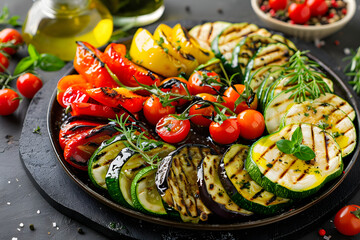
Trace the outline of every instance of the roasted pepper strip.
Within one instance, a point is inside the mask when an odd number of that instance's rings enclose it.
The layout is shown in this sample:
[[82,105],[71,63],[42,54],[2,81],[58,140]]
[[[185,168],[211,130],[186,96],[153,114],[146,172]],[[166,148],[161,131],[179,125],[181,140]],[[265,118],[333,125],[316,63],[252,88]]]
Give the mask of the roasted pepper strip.
[[61,78],[58,83],[57,86],[57,100],[63,107],[67,107],[66,106],[62,104],[62,101],[64,93],[69,87],[74,85],[77,84],[88,83],[88,82],[82,75],[76,74],[72,74],[74,75],[67,75]]
[[102,57],[104,62],[117,77],[121,83],[127,86],[131,87],[135,87],[139,86],[138,82],[145,85],[154,85],[154,84],[158,86],[160,82],[159,76],[144,68],[134,63],[125,57],[126,53],[126,46],[122,44],[110,43],[112,44],[108,45]]
[[101,125],[83,132],[72,137],[70,141],[66,145],[64,149],[64,158],[66,162],[78,169],[86,171],[87,169],[87,163],[90,158],[95,151],[100,145],[104,141],[120,133],[116,129],[114,124],[109,124],[107,125]]
[[77,46],[76,55],[74,61],[74,67],[76,71],[80,74],[90,83],[96,87],[111,87],[111,88],[119,86],[119,85],[111,76],[105,66],[105,62],[101,61],[101,56],[103,53],[88,43],[78,41]]
[[89,98],[89,96],[86,91],[86,89],[91,88],[91,85],[88,83],[81,83],[79,84],[75,84],[67,88],[67,89],[62,95],[62,99],[60,100],[59,98],[58,100],[61,106],[62,106],[65,108],[74,102],[88,102]]
[[143,104],[146,99],[147,98],[136,94],[129,90],[124,88],[113,88],[101,87],[103,88],[88,89],[86,90],[90,97],[103,104],[110,107],[118,108],[122,107],[133,113],[139,112],[143,108]]
[[153,37],[150,32],[144,29],[139,28],[135,34],[129,52],[132,59],[135,63],[140,65],[156,73],[166,77],[171,77],[179,75],[182,72],[186,71],[184,64],[180,61],[167,53],[167,50],[159,45]]
[[98,122],[87,121],[81,120],[77,120],[79,121],[76,121],[65,124],[62,125],[60,130],[59,137],[59,142],[62,149],[64,149],[67,142],[69,142],[72,137],[78,134],[93,128],[102,124]]
[[71,106],[71,115],[74,116],[89,116],[100,117],[108,119],[108,118],[115,119],[117,115],[118,116],[122,115],[124,112],[123,110],[114,108],[107,106],[97,104],[87,103],[72,103]]

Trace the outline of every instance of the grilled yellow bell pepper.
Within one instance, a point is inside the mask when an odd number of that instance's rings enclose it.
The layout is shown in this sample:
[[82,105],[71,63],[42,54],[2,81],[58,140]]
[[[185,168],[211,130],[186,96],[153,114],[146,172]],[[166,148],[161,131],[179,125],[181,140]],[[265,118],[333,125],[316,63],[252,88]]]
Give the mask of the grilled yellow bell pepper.
[[172,39],[175,44],[181,48],[181,50],[187,54],[190,54],[195,57],[200,64],[206,63],[206,62],[214,57],[214,56],[213,52],[205,49],[200,46],[196,39],[194,39],[180,24],[176,24],[172,30],[173,34]]
[[132,59],[135,63],[140,65],[152,71],[165,77],[171,77],[179,75],[182,72],[186,72],[186,66],[182,62],[170,55],[166,49],[159,45],[157,41],[153,37],[151,33],[144,29],[139,28],[135,34],[131,45],[129,53]]

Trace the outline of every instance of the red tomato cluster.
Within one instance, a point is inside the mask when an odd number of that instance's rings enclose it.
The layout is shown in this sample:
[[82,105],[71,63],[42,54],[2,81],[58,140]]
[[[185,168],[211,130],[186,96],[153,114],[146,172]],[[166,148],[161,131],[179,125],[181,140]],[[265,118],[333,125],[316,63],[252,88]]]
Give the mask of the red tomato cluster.
[[[21,35],[16,29],[7,28],[0,31],[0,74],[6,71],[9,66],[9,56],[16,53],[18,47],[23,44],[23,40]],[[33,98],[34,96],[43,85],[42,81],[35,75],[30,73],[26,73],[19,76],[17,80],[16,85],[18,90],[24,97],[29,98]],[[0,90],[0,115],[9,115],[16,111],[19,105],[19,101],[20,97],[14,90],[5,88],[5,89]]]

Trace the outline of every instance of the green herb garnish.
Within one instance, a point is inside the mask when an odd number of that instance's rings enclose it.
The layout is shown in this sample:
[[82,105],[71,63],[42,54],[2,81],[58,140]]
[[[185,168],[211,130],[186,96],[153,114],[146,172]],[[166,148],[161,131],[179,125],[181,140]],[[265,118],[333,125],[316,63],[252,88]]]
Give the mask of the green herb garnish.
[[21,17],[16,15],[14,16],[10,16],[9,8],[6,6],[4,6],[1,11],[0,14],[0,24],[8,24],[14,26],[14,27],[18,26],[22,25],[16,21]]
[[276,142],[276,145],[280,151],[286,154],[292,154],[299,159],[302,160],[306,161],[311,160],[315,158],[315,154],[313,150],[309,147],[301,144],[302,142],[303,136],[300,127],[296,127],[298,128],[292,133],[291,140],[283,139],[280,140]]
[[352,56],[350,57],[351,61],[349,65],[346,67],[346,71],[347,71],[346,75],[351,77],[353,79],[348,83],[354,86],[353,87],[354,91],[358,94],[360,94],[360,47],[359,47],[356,52],[352,51]]
[[33,133],[41,135],[41,130],[39,126],[37,126],[37,127],[33,129]]

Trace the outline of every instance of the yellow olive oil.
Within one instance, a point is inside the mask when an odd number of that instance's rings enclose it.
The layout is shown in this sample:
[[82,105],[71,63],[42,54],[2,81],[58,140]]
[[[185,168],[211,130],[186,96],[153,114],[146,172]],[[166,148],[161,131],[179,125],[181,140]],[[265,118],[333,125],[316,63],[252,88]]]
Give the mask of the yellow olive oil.
[[29,10],[27,18],[24,23],[23,28],[23,38],[27,44],[33,44],[40,53],[50,53],[57,56],[62,59],[68,61],[74,58],[76,50],[76,41],[84,41],[88,42],[94,46],[99,47],[107,43],[111,36],[113,29],[113,23],[111,15],[106,7],[96,0],[60,1],[41,0],[34,3],[33,7]]

